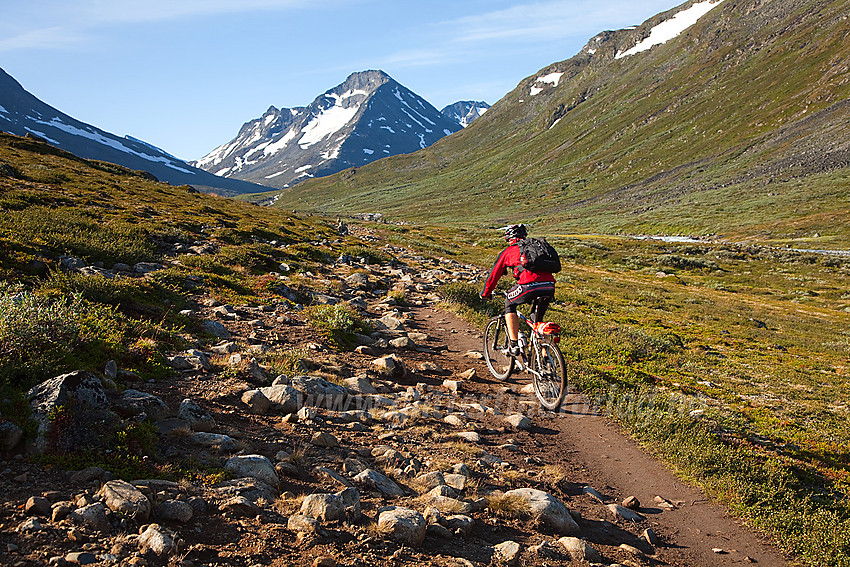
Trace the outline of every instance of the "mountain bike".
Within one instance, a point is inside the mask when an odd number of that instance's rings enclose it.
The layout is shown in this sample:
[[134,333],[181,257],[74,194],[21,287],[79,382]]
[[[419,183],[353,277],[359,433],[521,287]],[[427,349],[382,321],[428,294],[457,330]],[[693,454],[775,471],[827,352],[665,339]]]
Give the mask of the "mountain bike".
[[[521,353],[519,357],[512,356],[509,352],[509,339],[504,315],[495,316],[489,320],[484,333],[484,356],[486,364],[493,376],[500,380],[506,380],[515,370],[528,372],[532,377],[534,391],[541,406],[548,410],[557,410],[563,401],[568,387],[564,359],[557,345],[560,339],[560,328],[556,323],[544,322],[534,324],[524,315],[518,311],[521,327],[519,342]],[[532,312],[536,312],[537,307],[536,300],[532,302]],[[524,325],[529,330],[527,335],[522,330]],[[530,341],[524,337],[530,337]]]

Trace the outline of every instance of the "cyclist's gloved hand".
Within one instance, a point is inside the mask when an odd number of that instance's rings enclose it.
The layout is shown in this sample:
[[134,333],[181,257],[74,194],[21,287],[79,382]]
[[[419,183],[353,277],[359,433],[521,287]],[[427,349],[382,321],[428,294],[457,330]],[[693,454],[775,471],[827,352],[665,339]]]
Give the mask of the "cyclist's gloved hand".
[[480,293],[479,295],[482,299],[486,299],[488,300],[492,298],[492,294],[488,294]]

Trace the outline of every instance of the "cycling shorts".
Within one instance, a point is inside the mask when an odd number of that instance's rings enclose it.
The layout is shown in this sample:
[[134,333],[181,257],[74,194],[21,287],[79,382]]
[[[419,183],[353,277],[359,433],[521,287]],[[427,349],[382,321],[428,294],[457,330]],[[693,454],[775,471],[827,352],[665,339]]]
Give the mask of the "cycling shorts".
[[538,310],[533,321],[541,320],[549,304],[554,297],[555,287],[555,282],[534,282],[525,284],[517,284],[507,292],[505,307],[505,313],[516,313],[518,305],[530,303],[535,299],[539,299],[538,304]]

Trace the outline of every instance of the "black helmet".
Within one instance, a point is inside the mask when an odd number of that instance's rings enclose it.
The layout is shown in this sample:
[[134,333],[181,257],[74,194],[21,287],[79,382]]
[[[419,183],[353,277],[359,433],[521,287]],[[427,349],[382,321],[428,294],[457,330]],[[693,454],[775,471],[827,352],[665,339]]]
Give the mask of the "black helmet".
[[504,236],[505,240],[508,241],[515,239],[523,239],[527,237],[527,230],[524,224],[516,224],[515,225],[511,225],[506,228]]

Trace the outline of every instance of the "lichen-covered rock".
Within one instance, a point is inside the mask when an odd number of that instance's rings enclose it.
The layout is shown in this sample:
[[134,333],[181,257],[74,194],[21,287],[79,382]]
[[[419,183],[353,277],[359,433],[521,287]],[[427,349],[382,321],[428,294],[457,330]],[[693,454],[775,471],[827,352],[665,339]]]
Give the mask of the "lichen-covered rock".
[[580,528],[571,515],[565,504],[550,494],[542,491],[530,488],[521,488],[506,492],[505,497],[521,497],[528,505],[531,512],[539,522],[550,527],[560,534],[565,535],[576,535],[580,533]]
[[138,543],[141,552],[146,553],[150,552],[160,557],[168,556],[175,548],[175,541],[171,534],[157,524],[150,524],[144,532],[139,536]]
[[216,423],[213,417],[202,407],[194,400],[186,398],[181,403],[178,409],[177,417],[187,422],[193,431],[208,432],[212,431],[216,428]]
[[273,487],[277,488],[279,484],[279,478],[273,464],[267,457],[255,454],[253,455],[239,455],[229,458],[225,464],[225,469],[231,471],[238,477],[246,477],[258,479]]
[[112,480],[105,483],[101,488],[98,493],[110,510],[129,516],[139,521],[147,520],[151,511],[151,504],[147,497],[137,488],[128,482],[121,480]]
[[377,528],[378,532],[403,545],[418,547],[423,543],[427,528],[427,521],[418,511],[407,508],[391,506],[379,509],[378,513]]

